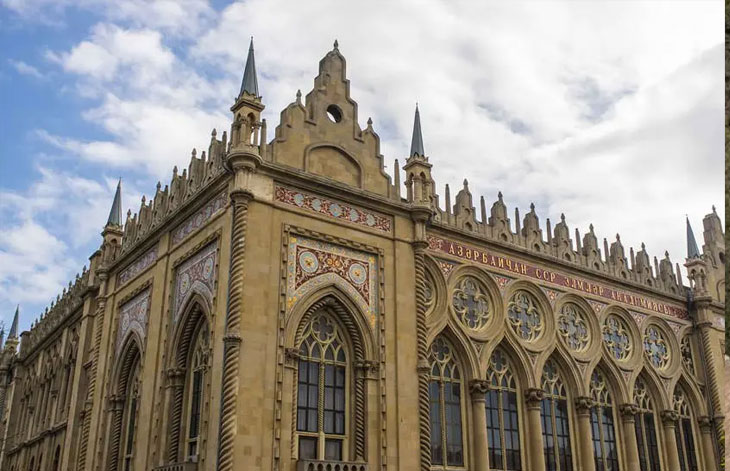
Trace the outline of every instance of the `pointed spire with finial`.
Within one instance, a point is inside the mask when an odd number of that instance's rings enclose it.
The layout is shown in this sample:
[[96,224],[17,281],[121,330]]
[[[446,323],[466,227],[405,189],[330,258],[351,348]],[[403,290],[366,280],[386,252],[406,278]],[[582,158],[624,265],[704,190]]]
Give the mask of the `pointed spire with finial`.
[[253,42],[253,37],[251,37],[243,78],[239,95],[242,95],[244,92],[255,97],[259,97],[259,94],[255,64]]
[[410,153],[409,156],[415,156],[424,157],[425,155],[421,128],[419,108],[417,103],[416,105],[412,138]]
[[688,217],[686,217],[687,246],[687,259],[699,258],[700,254]]
[[114,226],[121,227],[122,223],[121,195],[121,178],[120,178],[117,186],[111,209],[108,217],[107,226]]
[[10,338],[17,339],[18,337],[18,333],[19,311],[19,305],[17,305],[16,309],[10,329],[8,336],[8,339],[12,339]]

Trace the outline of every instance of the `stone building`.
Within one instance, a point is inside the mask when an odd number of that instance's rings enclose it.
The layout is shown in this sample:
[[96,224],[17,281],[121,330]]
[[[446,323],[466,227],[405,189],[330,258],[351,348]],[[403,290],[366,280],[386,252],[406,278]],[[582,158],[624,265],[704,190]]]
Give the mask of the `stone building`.
[[357,103],[351,98],[344,59],[336,45],[320,62],[313,89],[284,108],[272,138],[268,137],[251,47],[239,96],[233,104],[231,134],[213,132],[207,152],[193,153],[188,169],[174,169],[172,179],[123,221],[119,186],[99,246],[89,263],[30,328],[18,336],[16,318],[0,360],[0,469],[7,471],[255,470],[259,471],[570,470],[717,470],[724,451],[721,404],[725,255],[721,223],[714,211],[705,217],[701,251],[687,221],[689,286],[685,286],[667,253],[661,260],[623,246],[620,239],[599,242],[592,226],[583,234],[570,230],[565,218],[542,226],[533,206],[525,216],[509,212],[500,192],[495,203],[475,202],[466,181],[452,201],[449,190],[437,195],[416,109],[410,156],[405,157],[403,188],[398,160],[389,176],[371,119],[360,128]]

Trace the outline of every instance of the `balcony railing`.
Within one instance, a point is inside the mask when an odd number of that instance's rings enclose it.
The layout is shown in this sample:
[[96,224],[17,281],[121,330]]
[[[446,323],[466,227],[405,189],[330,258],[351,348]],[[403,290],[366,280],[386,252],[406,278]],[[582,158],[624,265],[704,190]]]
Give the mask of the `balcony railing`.
[[297,471],[368,471],[368,463],[356,462],[330,461],[327,460],[299,460],[297,464]]
[[170,464],[154,468],[154,471],[197,471],[198,467],[198,464],[194,462],[184,462],[182,463],[178,463]]

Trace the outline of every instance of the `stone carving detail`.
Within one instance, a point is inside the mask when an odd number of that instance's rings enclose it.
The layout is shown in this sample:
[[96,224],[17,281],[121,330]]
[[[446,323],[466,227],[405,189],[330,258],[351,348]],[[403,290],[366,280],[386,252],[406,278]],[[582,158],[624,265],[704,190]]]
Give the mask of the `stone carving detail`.
[[214,288],[217,275],[216,271],[217,253],[217,241],[209,244],[179,266],[176,271],[175,284],[175,294],[173,306],[173,323],[177,322],[188,298],[194,291],[205,297],[211,304],[214,296]]
[[507,285],[508,285],[511,280],[512,279],[496,275],[494,277],[501,291],[502,290],[503,291]]
[[275,189],[275,197],[276,201],[324,215],[328,217],[346,221],[383,232],[390,233],[392,224],[389,218],[368,210],[307,193],[299,190],[292,189],[277,185]]
[[173,244],[177,244],[186,238],[190,234],[202,226],[216,214],[225,208],[228,199],[227,192],[223,191],[215,197],[202,208],[180,225],[172,234],[172,240]]
[[117,279],[117,285],[120,286],[132,279],[151,265],[157,260],[157,245],[154,246],[130,265],[119,273]]
[[627,359],[631,354],[633,347],[628,328],[622,319],[614,315],[610,315],[605,321],[602,330],[604,343],[613,357],[617,360],[622,361]]
[[643,341],[644,351],[651,364],[656,368],[662,370],[668,366],[671,358],[668,344],[660,330],[654,326],[650,326],[646,331]]
[[570,349],[579,352],[584,351],[588,346],[590,342],[590,331],[586,320],[582,310],[576,304],[568,303],[561,308],[558,318],[558,332]]
[[457,265],[457,264],[450,262],[438,259],[437,258],[437,262],[445,278],[448,278],[449,275]]
[[459,281],[452,295],[452,306],[460,321],[466,326],[477,331],[486,325],[491,315],[491,304],[489,298],[483,291],[478,281],[472,277],[468,276]]
[[595,312],[597,314],[601,314],[600,313],[606,305],[607,304],[591,300],[587,300]]
[[680,348],[681,350],[682,361],[685,366],[690,373],[694,375],[695,374],[695,370],[692,351],[691,340],[689,335],[687,335],[682,339]]
[[350,295],[368,317],[372,328],[374,327],[378,310],[377,277],[377,263],[375,255],[341,246],[296,235],[290,235],[288,246],[287,281],[287,309],[291,309],[294,304],[305,295],[326,284],[334,282]]
[[528,341],[533,341],[539,338],[544,329],[544,323],[541,315],[537,308],[537,304],[533,296],[528,292],[520,290],[515,293],[508,304],[507,313],[510,324],[514,332],[522,339]]
[[427,271],[425,278],[424,288],[425,298],[425,304],[428,312],[431,310],[435,303],[436,297],[436,292],[435,285],[434,281],[429,273]]
[[136,332],[142,342],[145,341],[150,299],[151,287],[146,289],[124,304],[120,308],[118,332],[116,343],[116,350],[119,354],[123,342],[131,331]]

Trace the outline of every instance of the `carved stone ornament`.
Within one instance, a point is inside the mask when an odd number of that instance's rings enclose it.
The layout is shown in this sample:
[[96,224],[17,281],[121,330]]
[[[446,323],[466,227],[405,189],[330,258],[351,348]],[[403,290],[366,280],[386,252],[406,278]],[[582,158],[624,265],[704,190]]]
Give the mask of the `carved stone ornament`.
[[525,400],[528,408],[535,407],[539,407],[540,404],[544,397],[544,393],[543,389],[535,388],[530,388],[525,391]]
[[488,392],[489,388],[489,382],[485,380],[477,379],[470,381],[469,385],[471,396],[480,395],[482,396]]
[[576,409],[579,413],[583,412],[588,413],[595,403],[591,397],[584,396],[580,396],[575,399],[575,405]]
[[678,412],[674,410],[665,410],[661,412],[661,417],[662,421],[665,425],[669,425],[674,426],[678,422],[679,416]]
[[621,404],[619,408],[622,417],[627,418],[633,418],[639,411],[638,405],[631,403]]

